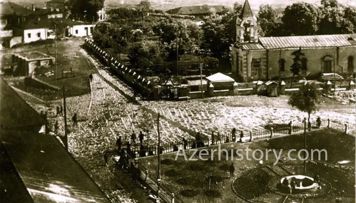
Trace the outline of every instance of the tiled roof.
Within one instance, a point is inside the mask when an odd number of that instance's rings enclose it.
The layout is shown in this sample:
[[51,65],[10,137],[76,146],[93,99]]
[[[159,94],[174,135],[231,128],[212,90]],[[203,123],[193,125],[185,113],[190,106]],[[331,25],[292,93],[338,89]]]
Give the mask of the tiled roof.
[[242,47],[243,50],[255,50],[264,49],[264,48],[261,44],[253,43],[254,44],[250,43],[252,44],[243,44]]
[[4,1],[5,2],[0,2],[0,15],[3,16],[11,15],[26,16],[30,15],[32,12],[32,11],[25,8],[17,4],[12,2]]
[[313,47],[328,47],[347,46],[352,45],[354,42],[354,36],[350,34],[344,34],[340,35],[321,35],[299,36],[277,37],[263,37],[259,38],[259,40],[262,46],[267,49],[290,48],[296,48],[300,47],[304,48]]

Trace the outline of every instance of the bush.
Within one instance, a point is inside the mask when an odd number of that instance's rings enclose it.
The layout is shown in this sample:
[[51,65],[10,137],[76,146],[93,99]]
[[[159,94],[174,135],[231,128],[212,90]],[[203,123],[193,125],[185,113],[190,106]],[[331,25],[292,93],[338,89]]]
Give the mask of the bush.
[[195,190],[191,190],[190,189],[186,190],[181,190],[180,193],[182,196],[189,197],[193,197],[199,194],[199,191]]
[[205,190],[204,193],[206,196],[213,198],[217,198],[221,197],[221,193],[217,190]]
[[179,176],[179,174],[176,170],[172,169],[168,170],[164,173],[166,176],[172,177]]

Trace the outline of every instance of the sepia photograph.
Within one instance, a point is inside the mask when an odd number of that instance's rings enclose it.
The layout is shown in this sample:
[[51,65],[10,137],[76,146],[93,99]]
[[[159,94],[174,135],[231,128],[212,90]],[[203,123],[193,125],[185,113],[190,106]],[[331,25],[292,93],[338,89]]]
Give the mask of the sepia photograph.
[[330,203],[355,203],[356,186],[355,155],[356,137],[356,0],[0,0],[0,203]]

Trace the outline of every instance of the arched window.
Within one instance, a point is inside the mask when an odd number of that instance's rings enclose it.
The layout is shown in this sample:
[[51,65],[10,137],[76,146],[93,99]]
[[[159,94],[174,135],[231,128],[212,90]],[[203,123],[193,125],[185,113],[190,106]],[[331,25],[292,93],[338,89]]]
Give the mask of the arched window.
[[333,61],[333,57],[328,55],[326,57],[325,55],[322,59],[322,72],[325,73],[331,73],[332,71]]
[[280,72],[284,72],[285,70],[285,61],[286,63],[285,59],[280,59],[279,62],[279,70]]
[[353,73],[354,71],[354,57],[353,56],[349,56],[348,59],[348,67],[347,65],[348,69],[347,68],[348,72],[349,73]]

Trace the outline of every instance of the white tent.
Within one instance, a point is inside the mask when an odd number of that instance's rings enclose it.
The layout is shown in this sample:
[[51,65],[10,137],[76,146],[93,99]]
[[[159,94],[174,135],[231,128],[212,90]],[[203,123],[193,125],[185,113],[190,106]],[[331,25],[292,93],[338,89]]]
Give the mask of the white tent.
[[213,83],[234,83],[235,81],[234,79],[226,75],[219,72],[217,73],[216,73],[205,78],[208,80]]

